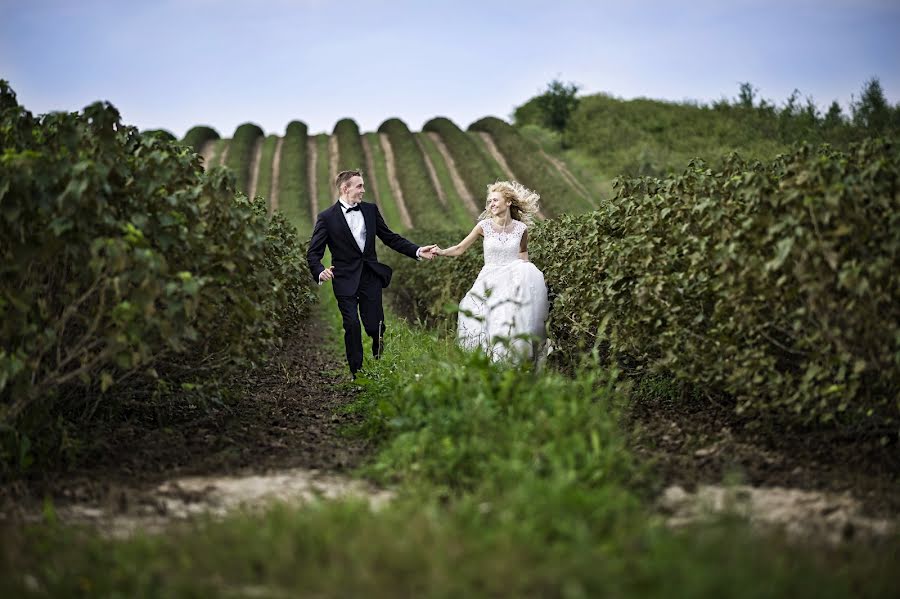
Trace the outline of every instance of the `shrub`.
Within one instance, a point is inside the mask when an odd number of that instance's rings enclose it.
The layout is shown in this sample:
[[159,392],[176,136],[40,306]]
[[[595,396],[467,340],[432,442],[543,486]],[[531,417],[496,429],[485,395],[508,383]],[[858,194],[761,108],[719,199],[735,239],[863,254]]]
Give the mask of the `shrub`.
[[262,360],[282,326],[289,326],[314,300],[296,234],[279,215],[269,219],[264,208],[234,194],[234,181],[224,168],[203,173],[199,157],[187,147],[144,135],[121,123],[117,110],[105,102],[88,106],[83,113],[53,113],[36,118],[19,106],[10,87],[0,80],[0,143],[5,150],[0,161],[0,252],[3,274],[0,292],[0,469],[25,468],[30,460],[29,445],[41,460],[53,460],[66,445],[66,421],[84,421],[102,401],[108,414],[123,405],[155,405],[163,398],[177,402],[221,400],[229,393],[229,380]]
[[844,153],[804,146],[767,164],[747,163],[734,155],[715,172],[697,160],[680,177],[619,180],[616,198],[595,213],[538,224],[533,236],[532,257],[544,270],[552,293],[551,332],[557,346],[569,352],[599,346],[638,372],[657,369],[738,399],[739,409],[776,410],[805,420],[838,421],[841,427],[883,430],[896,425],[900,384],[900,302],[897,264],[900,251],[900,214],[897,190],[900,177],[900,154],[888,143],[870,140]]
[[445,215],[427,170],[422,153],[412,134],[405,123],[399,119],[393,118],[386,121],[378,128],[378,132],[387,134],[395,156],[397,177],[402,190],[405,203],[416,227],[441,227],[445,220]]
[[257,142],[264,134],[261,128],[252,123],[244,123],[237,128],[232,139],[228,155],[226,159],[226,166],[232,169],[235,175],[236,185],[237,190],[247,194],[251,175],[250,170]]
[[486,189],[489,184],[505,178],[504,173],[497,168],[487,158],[472,138],[459,128],[450,120],[444,117],[437,117],[425,123],[422,130],[437,133],[441,137],[453,159],[463,180],[479,206],[483,206],[486,196]]
[[279,178],[279,208],[298,229],[301,236],[306,236],[311,233],[312,223],[310,188],[308,168],[308,129],[305,123],[298,121],[293,121],[287,126],[282,148]]
[[178,140],[172,133],[167,130],[163,129],[151,129],[149,130],[145,130],[140,133],[143,135],[150,135],[155,136],[165,141],[174,142]]
[[220,135],[213,128],[206,126],[195,126],[188,131],[182,141],[182,144],[191,147],[195,153],[200,153],[203,147],[208,141],[220,139]]
[[360,139],[360,131],[358,125],[353,119],[345,118],[336,123],[333,133],[337,139],[339,158],[338,170],[365,169],[366,165],[365,155]]
[[555,216],[565,213],[582,213],[591,207],[588,200],[566,182],[551,163],[543,157],[538,146],[525,138],[511,125],[495,117],[486,117],[471,124],[469,130],[489,133],[522,184],[540,193],[542,198],[541,206],[546,215]]

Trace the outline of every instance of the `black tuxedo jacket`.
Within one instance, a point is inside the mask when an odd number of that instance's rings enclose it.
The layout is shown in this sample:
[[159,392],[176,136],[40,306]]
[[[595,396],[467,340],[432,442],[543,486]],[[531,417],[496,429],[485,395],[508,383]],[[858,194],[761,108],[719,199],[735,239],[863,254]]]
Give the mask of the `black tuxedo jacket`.
[[358,290],[360,278],[364,265],[369,267],[382,282],[382,287],[388,287],[392,276],[392,268],[378,262],[375,246],[376,235],[389,248],[415,259],[419,247],[388,228],[375,204],[363,202],[359,204],[365,222],[366,236],[365,248],[361,251],[348,226],[339,201],[318,215],[308,248],[307,259],[313,279],[317,282],[320,274],[325,268],[322,262],[326,246],[330,249],[334,268],[333,288],[336,295],[355,295]]

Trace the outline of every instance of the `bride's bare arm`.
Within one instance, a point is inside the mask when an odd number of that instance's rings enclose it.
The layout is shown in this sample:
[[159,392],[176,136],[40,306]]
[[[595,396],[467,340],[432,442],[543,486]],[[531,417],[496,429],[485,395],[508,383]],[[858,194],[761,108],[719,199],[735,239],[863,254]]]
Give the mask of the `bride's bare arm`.
[[464,253],[474,242],[479,236],[483,235],[481,227],[476,225],[473,229],[461,242],[451,247],[437,250],[438,255],[445,256],[458,256]]
[[520,260],[529,261],[529,257],[527,249],[527,242],[528,230],[526,229],[523,233],[520,243],[519,253],[518,256]]

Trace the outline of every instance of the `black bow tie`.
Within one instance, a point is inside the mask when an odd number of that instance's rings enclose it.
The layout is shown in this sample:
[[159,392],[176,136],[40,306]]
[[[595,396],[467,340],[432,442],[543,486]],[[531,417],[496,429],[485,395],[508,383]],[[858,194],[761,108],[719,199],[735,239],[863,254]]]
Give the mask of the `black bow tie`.
[[348,208],[345,208],[345,214],[350,212],[353,211],[361,211],[361,209],[359,205],[358,204]]

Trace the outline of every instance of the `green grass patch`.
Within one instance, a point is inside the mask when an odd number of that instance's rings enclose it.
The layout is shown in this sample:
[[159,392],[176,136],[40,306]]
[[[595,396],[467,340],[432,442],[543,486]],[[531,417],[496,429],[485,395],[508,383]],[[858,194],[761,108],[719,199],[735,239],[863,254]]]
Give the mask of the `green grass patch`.
[[315,137],[317,154],[316,171],[316,189],[318,204],[318,211],[320,212],[335,202],[338,196],[336,189],[332,185],[333,181],[330,173],[329,160],[329,136],[326,134],[320,134]]
[[[276,507],[260,515],[238,514],[225,519],[178,527],[165,534],[111,542],[93,534],[46,524],[3,536],[0,569],[6,590],[15,596],[35,586],[51,596],[91,591],[101,595],[148,596],[219,596],[254,593],[269,596],[443,596],[792,597],[880,597],[893,592],[897,546],[833,550],[787,544],[777,536],[752,535],[742,523],[727,519],[677,532],[669,531],[643,498],[644,471],[629,453],[616,416],[622,400],[610,376],[594,368],[572,378],[491,364],[483,355],[462,353],[449,341],[389,315],[386,352],[381,361],[367,361],[356,410],[364,421],[357,433],[369,434],[380,448],[365,473],[397,489],[395,502],[375,513],[359,502],[323,502],[306,508]],[[321,290],[324,312],[337,330],[339,320],[330,288]]]

